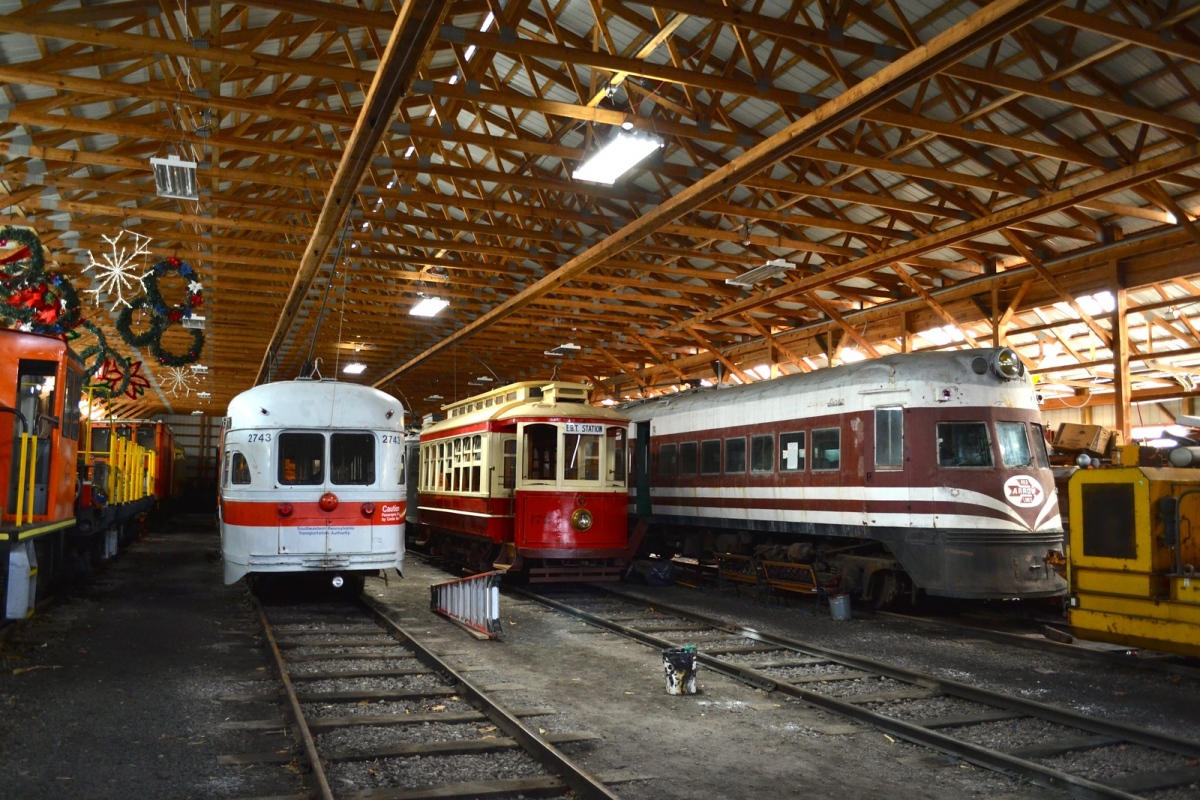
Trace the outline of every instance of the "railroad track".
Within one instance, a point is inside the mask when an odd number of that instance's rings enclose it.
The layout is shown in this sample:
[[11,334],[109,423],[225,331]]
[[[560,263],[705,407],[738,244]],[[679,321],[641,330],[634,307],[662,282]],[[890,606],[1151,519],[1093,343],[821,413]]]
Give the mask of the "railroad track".
[[[263,632],[276,665],[297,746],[279,753],[223,757],[224,764],[237,765],[266,761],[306,763],[312,787],[324,799],[367,800],[473,797],[547,797],[616,798],[597,778],[583,771],[554,745],[589,740],[590,734],[538,734],[521,719],[553,713],[551,709],[503,707],[393,620],[381,606],[364,596],[358,606],[349,604],[257,609]],[[279,728],[278,721],[251,721],[229,725],[243,730]],[[262,700],[260,694],[245,699]]]
[[1200,661],[1164,653],[1153,653],[1139,648],[1117,647],[1070,637],[1072,641],[1056,641],[1045,636],[1042,629],[1049,627],[1062,632],[1070,629],[1066,621],[1029,623],[1024,630],[998,630],[959,620],[881,611],[869,611],[861,615],[867,618],[902,621],[920,627],[948,631],[1003,644],[1094,661],[1132,669],[1164,673],[1200,681]]
[[1022,777],[1039,786],[1067,791],[1075,797],[1130,798],[1200,782],[1200,744],[1005,694],[764,633],[656,602],[596,588],[561,600],[519,589],[507,590],[657,649],[696,644],[700,661],[706,667],[760,689],[783,693],[825,710],[869,724],[891,736],[921,744],[982,767]]

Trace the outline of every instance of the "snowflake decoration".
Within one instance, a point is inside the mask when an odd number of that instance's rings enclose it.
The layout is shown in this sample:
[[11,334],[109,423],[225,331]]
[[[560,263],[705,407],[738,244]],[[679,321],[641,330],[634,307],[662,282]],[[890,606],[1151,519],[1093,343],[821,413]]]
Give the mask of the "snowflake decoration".
[[188,397],[198,382],[198,376],[189,369],[182,367],[170,367],[162,383],[163,389],[173,397],[177,396],[178,392],[182,390]]
[[[89,263],[82,271],[96,270],[95,279],[97,288],[84,290],[92,296],[98,306],[101,292],[116,296],[110,311],[115,311],[120,304],[129,308],[130,304],[126,297],[126,293],[135,294],[144,290],[144,278],[151,274],[152,269],[145,269],[145,259],[149,254],[148,245],[151,237],[122,229],[115,237],[102,236],[111,248],[111,253],[105,253],[100,261],[89,251]],[[132,249],[120,246],[120,240],[127,232],[134,237]],[[140,257],[142,261],[140,267],[136,262]]]

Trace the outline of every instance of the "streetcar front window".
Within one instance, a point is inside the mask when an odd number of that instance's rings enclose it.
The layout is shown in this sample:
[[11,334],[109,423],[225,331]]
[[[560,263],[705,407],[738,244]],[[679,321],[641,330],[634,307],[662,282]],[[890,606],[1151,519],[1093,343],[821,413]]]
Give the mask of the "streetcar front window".
[[556,479],[556,473],[558,438],[558,427],[550,424],[539,423],[527,425],[524,430],[525,441],[524,445],[525,457],[524,461],[522,479],[527,481],[552,482]]
[[997,422],[997,437],[1000,448],[1001,459],[1004,467],[1027,467],[1033,464],[1033,456],[1026,433],[1026,424],[1019,422]]
[[235,485],[247,485],[251,484],[251,473],[247,462],[243,454],[235,451],[232,455],[232,483]]
[[331,438],[331,449],[330,468],[331,482],[338,485],[372,485],[375,481],[375,435],[371,433],[332,433]]
[[321,485],[324,481],[323,465],[325,446],[325,437],[319,433],[281,433],[278,438],[278,480],[281,485]]
[[938,422],[937,430],[938,464],[943,467],[993,467],[993,460],[987,425],[981,422]]
[[1034,458],[1037,467],[1045,468],[1049,468],[1049,459],[1047,451],[1047,435],[1043,426],[1038,423],[1031,423],[1030,426],[1032,437]]
[[601,436],[597,434],[564,433],[564,452],[566,456],[564,466],[564,480],[577,481],[598,481],[600,477],[600,450]]

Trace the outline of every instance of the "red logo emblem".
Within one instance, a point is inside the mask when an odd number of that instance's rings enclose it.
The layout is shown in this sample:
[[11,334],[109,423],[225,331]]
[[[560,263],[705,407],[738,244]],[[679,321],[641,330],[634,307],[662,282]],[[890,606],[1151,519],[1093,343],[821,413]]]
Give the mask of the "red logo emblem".
[[1031,508],[1039,506],[1044,502],[1045,492],[1039,481],[1030,476],[1018,475],[1010,478],[1004,483],[1004,496],[1009,503],[1020,508]]

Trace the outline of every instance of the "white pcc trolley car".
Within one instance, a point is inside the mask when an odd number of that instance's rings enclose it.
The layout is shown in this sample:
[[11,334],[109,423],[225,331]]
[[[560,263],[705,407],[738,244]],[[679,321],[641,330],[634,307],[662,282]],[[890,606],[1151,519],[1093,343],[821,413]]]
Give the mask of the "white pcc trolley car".
[[226,584],[265,573],[326,573],[335,586],[361,587],[364,577],[403,565],[405,512],[404,415],[400,401],[373,388],[330,380],[298,380],[260,385],[236,396],[230,403],[223,430],[219,512]]

